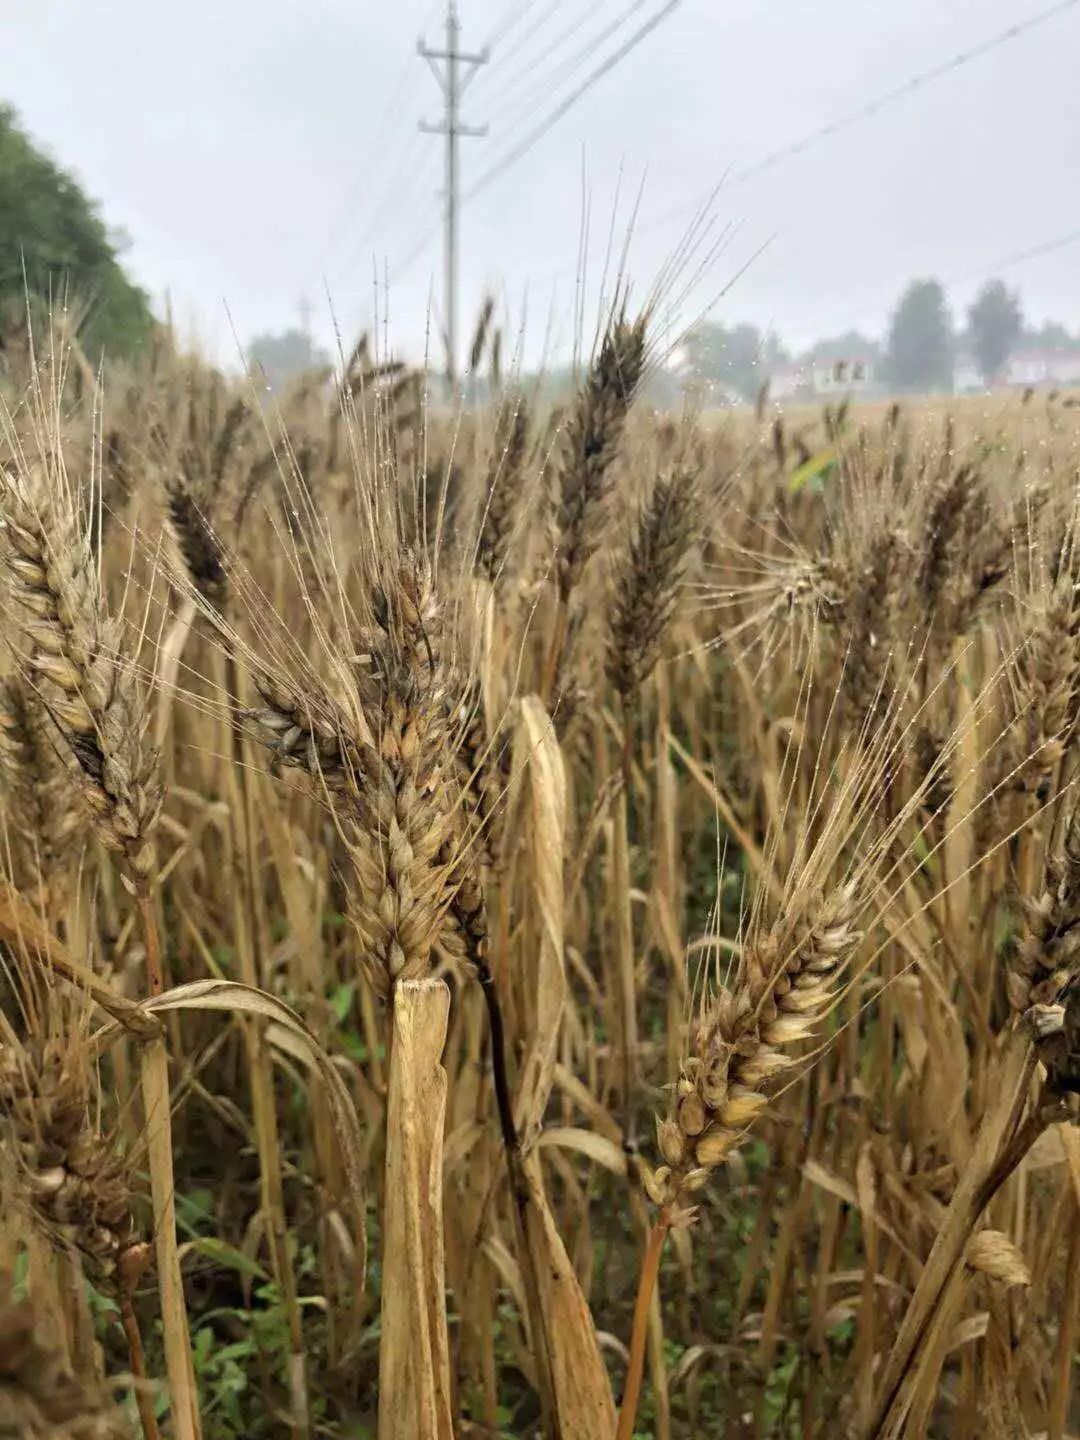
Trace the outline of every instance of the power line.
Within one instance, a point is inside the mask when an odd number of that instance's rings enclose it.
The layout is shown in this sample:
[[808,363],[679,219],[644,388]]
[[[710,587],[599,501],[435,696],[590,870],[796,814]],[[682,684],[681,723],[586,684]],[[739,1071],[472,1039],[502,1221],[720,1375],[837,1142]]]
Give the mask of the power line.
[[[553,0],[545,12],[535,18],[533,22],[517,40],[504,51],[500,52],[500,58],[504,64],[521,52],[531,39],[542,30],[564,4],[566,0]],[[531,7],[528,3],[520,9],[522,15]],[[497,42],[489,39],[489,47],[494,49]],[[597,4],[602,4],[605,0],[597,0]]]
[[[975,282],[984,282],[998,276],[1002,271],[1080,243],[1080,229],[1074,229],[1019,251],[1007,253],[989,265],[981,265],[976,269],[946,277],[939,282],[946,291]],[[842,328],[859,329],[880,317],[881,307],[876,301],[868,301],[857,308],[838,309],[830,312],[827,318],[817,322],[816,329],[825,332],[825,336]]]
[[524,0],[521,4],[511,5],[510,13],[504,20],[502,24],[493,31],[485,42],[483,48],[489,51],[495,50],[505,38],[521,21],[536,2],[536,0]]
[[[537,68],[558,46],[561,41],[552,43],[541,57],[537,57],[529,71],[535,82],[522,93],[518,83],[505,88],[495,97],[485,96],[486,105],[494,108],[494,118],[502,119],[505,114],[523,110],[522,119],[529,119],[551,96],[553,89],[565,83],[585,64],[651,0],[632,0],[631,4],[610,22],[572,57],[556,66],[552,72],[535,80]],[[566,35],[568,39],[590,17],[587,12]],[[505,96],[510,99],[499,108]],[[518,125],[522,120],[514,120],[511,124]]]
[[[400,148],[401,130],[397,130],[393,141],[384,149],[383,144],[390,126],[400,113],[405,97],[415,78],[411,52],[405,58],[390,93],[377,121],[371,138],[366,145],[363,161],[331,224],[327,228],[327,253],[332,252],[343,238],[349,215],[360,201],[373,189],[380,170],[385,167],[396,148]],[[425,17],[424,29],[430,24],[439,7],[440,0],[434,0]]]
[[[409,167],[408,162],[416,152],[417,132],[412,133],[399,161],[387,177],[361,234],[352,245],[347,259],[341,266],[341,275],[350,270],[368,241],[377,233],[379,225],[391,202],[398,216],[408,208],[423,172]],[[596,6],[586,10],[533,57],[525,73],[532,73],[552,54],[574,36],[596,13]],[[590,46],[573,58],[567,76],[604,43],[647,0],[637,0],[595,38]],[[562,6],[565,0],[556,0],[532,24],[505,53],[504,58],[509,58],[522,50],[533,36],[540,32]],[[397,268],[404,272],[422,252],[434,232],[434,223],[425,223],[421,236],[406,252],[406,257]],[[494,31],[485,49],[506,36],[536,0],[527,0],[520,10]],[[497,98],[511,94],[520,76],[516,75],[496,92]],[[406,173],[404,196],[397,180],[397,173]],[[546,94],[555,82],[553,78],[547,85]],[[530,114],[539,108],[534,102]]]
[[[977,45],[956,53],[947,60],[917,74],[895,87],[785,146],[766,155],[726,179],[721,189],[745,182],[782,164],[785,159],[793,158],[835,134],[877,114],[884,108],[949,74],[1075,7],[1080,0],[1059,0],[1059,2],[995,34]],[[540,126],[483,174],[465,195],[468,200],[525,154],[587,89],[643,37],[639,31],[614,55],[602,65]],[[647,233],[701,206],[697,201],[693,206],[683,205],[639,227],[639,233]],[[413,248],[399,267],[399,273],[408,268],[423,251],[429,238],[426,234]],[[679,1],[675,0],[648,23],[652,29]],[[1062,241],[1052,242],[1052,249],[1073,241],[1071,237],[1063,237]]]
[[[816,128],[803,137],[773,151],[744,167],[728,175],[701,200],[682,204],[638,226],[638,235],[649,234],[692,212],[699,213],[713,203],[716,196],[775,168],[838,133],[866,119],[935,81],[955,72],[999,47],[1076,7],[1080,0],[1058,0],[1058,2],[966,49],[958,52],[946,60],[914,75],[871,100],[863,103],[834,120]],[[566,265],[550,273],[549,278],[554,279],[570,273],[573,267]]]
[[509,97],[518,93],[522,81],[534,77],[542,65],[558,50],[575,36],[600,10],[603,0],[595,6],[585,9],[541,49],[529,57],[525,65],[508,76],[503,74],[501,84],[497,85],[494,94],[484,91],[483,98],[488,106],[499,106]]
[[[419,152],[422,144],[419,132],[413,131],[403,153],[396,173],[387,175],[385,182],[362,230],[353,243],[338,273],[342,275],[351,270],[369,242],[374,243],[382,221],[390,205],[394,207],[393,226],[399,224],[401,216],[410,209],[423,181],[430,181],[430,153],[421,156]],[[404,172],[404,181],[399,180],[399,172]],[[411,163],[415,154],[417,163]]]
[[[800,138],[770,152],[734,173],[724,181],[724,190],[743,184],[803,153],[836,134],[878,114],[884,109],[939,79],[951,74],[1005,44],[1076,7],[1080,0],[1060,0],[1025,20],[1012,25],[974,46],[956,53],[947,60],[918,73],[873,99],[862,104]],[[642,229],[650,231],[698,206],[698,201],[692,205],[682,205],[650,222]]]
[[[337,278],[342,279],[351,272],[369,244],[375,243],[388,210],[393,207],[392,228],[397,229],[402,219],[413,207],[421,182],[432,183],[430,175],[424,174],[430,167],[430,155],[423,152],[421,136],[417,130],[399,126],[387,151],[377,159],[368,188],[373,198],[367,212],[366,220],[336,272]],[[434,0],[426,12],[425,29],[435,17],[443,0]],[[413,51],[407,58],[405,72],[410,78],[415,75]],[[375,185],[376,176],[381,178],[382,184]],[[399,83],[398,92],[404,89]]]
[[392,266],[394,274],[400,276],[406,273],[427,248],[435,236],[438,227],[437,223],[429,220],[424,225],[418,234],[414,232],[415,238],[413,243],[406,250],[403,258]]
[[393,111],[399,110],[409,86],[409,82],[415,75],[410,56],[392,92],[382,119],[354,180],[334,220],[328,228],[328,248],[332,248],[340,239],[349,214],[357,204],[371,188],[379,167],[386,162],[388,155],[386,151],[378,153],[387,128],[387,116]]
[[1008,27],[975,46],[957,53],[944,62],[917,74],[873,100],[863,104],[805,137],[763,157],[734,176],[732,183],[741,183],[771,168],[783,160],[802,153],[816,143],[856,123],[876,115],[883,109],[935,81],[984,56],[1000,45],[1016,39],[1040,25],[1075,7],[1079,0],[1059,0],[1059,2],[1023,21]]
[[652,16],[629,37],[622,45],[598,66],[538,125],[528,132],[524,138],[485,172],[465,194],[465,199],[471,199],[529,152],[547,133],[586,93],[618,64],[681,4],[683,0],[668,0],[661,10]]
[[1080,229],[1075,229],[1053,239],[1005,257],[997,262],[990,270],[981,272],[977,275],[968,274],[962,277],[945,282],[950,285],[964,284],[973,279],[984,279],[999,271],[1039,258],[1080,242]]

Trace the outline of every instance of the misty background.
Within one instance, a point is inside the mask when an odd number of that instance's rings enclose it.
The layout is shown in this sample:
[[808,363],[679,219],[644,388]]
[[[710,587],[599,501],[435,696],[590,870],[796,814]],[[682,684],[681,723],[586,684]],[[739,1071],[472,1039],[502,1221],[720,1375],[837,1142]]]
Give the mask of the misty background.
[[[1075,82],[1080,5],[1018,5],[1010,0],[844,4],[831,0],[683,0],[523,155],[501,167],[560,100],[663,6],[661,0],[460,0],[463,48],[491,47],[491,57],[468,88],[462,119],[491,126],[488,138],[462,140],[463,190],[484,182],[462,210],[461,307],[463,331],[491,289],[512,326],[527,314],[527,363],[565,359],[573,342],[577,258],[583,213],[590,214],[589,296],[595,306],[608,227],[621,239],[641,189],[627,269],[642,292],[652,283],[711,190],[716,227],[733,227],[722,252],[666,324],[674,335],[735,279],[710,316],[727,328],[749,322],[795,354],[818,339],[854,330],[881,339],[900,291],[913,276],[938,276],[957,327],[984,280],[997,275],[1019,294],[1028,324],[1050,319],[1080,331],[1080,97]],[[442,96],[415,43],[443,41],[442,0],[405,0],[391,8],[358,0],[188,0],[181,16],[136,0],[7,0],[1,25],[8,60],[2,91],[27,132],[86,187],[113,233],[125,238],[123,262],[135,280],[222,364],[237,362],[237,341],[308,325],[317,345],[335,348],[331,301],[347,344],[374,319],[375,296],[393,348],[414,359],[441,353],[428,318],[441,299],[442,138],[419,133],[418,121],[440,119]],[[819,130],[941,65],[947,71],[806,145]],[[1045,20],[972,56],[996,35],[1046,14]]]

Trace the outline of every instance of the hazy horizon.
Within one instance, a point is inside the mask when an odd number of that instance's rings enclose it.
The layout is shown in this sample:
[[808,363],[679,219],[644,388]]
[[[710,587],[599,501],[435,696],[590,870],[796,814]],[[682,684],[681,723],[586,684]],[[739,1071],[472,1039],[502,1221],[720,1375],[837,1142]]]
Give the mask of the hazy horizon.
[[[914,275],[939,276],[958,320],[982,279],[999,274],[1021,292],[1027,319],[1080,326],[1076,246],[1003,263],[1080,229],[1080,204],[1069,192],[1080,165],[1080,108],[1070,63],[1080,40],[1080,11],[1073,6],[895,103],[743,181],[742,171],[910,79],[1048,7],[981,0],[941,8],[916,0],[902,12],[876,0],[854,11],[837,3],[685,0],[527,153],[463,207],[461,328],[467,329],[486,288],[497,294],[513,332],[527,313],[527,356],[561,358],[573,333],[578,240],[587,192],[591,239],[586,317],[592,318],[612,214],[618,248],[640,187],[640,211],[627,269],[640,292],[653,282],[703,199],[716,185],[715,226],[733,228],[725,248],[668,322],[678,329],[744,268],[712,316],[771,328],[792,349],[852,327],[880,336],[901,286]],[[441,96],[415,45],[419,34],[440,43],[443,4],[406,0],[391,14],[348,0],[235,0],[227,11],[191,0],[181,26],[131,0],[109,0],[77,11],[60,0],[14,0],[5,27],[16,62],[2,89],[30,134],[87,187],[108,224],[131,237],[124,263],[152,297],[224,363],[235,358],[235,340],[296,325],[306,296],[317,340],[333,345],[328,290],[347,341],[373,318],[374,272],[388,276],[390,345],[414,358],[424,351],[429,296],[441,301],[441,140],[418,133],[417,121],[439,119]],[[465,192],[617,44],[663,7],[662,0],[545,0],[512,7],[504,0],[461,0],[462,44],[469,50],[493,39],[492,57],[468,89],[463,119],[493,126],[489,138],[461,142]],[[622,16],[626,23],[571,75],[566,64]]]

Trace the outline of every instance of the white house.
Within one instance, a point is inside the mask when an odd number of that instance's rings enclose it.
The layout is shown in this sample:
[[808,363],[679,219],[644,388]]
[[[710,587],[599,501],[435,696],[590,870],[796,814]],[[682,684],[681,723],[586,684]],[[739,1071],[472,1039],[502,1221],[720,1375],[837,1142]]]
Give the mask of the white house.
[[1080,383],[1080,353],[1066,349],[1052,348],[1033,348],[1016,351],[1010,357],[1006,372],[1007,382],[1014,385],[1030,386],[1051,385],[1068,385]]
[[813,386],[816,393],[822,395],[840,394],[857,396],[866,394],[874,389],[875,381],[873,360],[862,355],[826,361],[815,361],[813,368]]
[[876,387],[873,359],[866,357],[853,357],[839,360],[808,360],[774,366],[769,373],[769,390],[771,398],[778,400],[794,397],[810,400],[817,397],[848,396],[859,397],[874,393]]
[[[1029,347],[1016,350],[1011,354],[998,383],[1015,387],[1044,387],[1080,385],[1080,350],[1044,347]],[[987,386],[980,370],[972,355],[962,351],[957,357],[954,367],[954,389],[959,393],[985,390]]]

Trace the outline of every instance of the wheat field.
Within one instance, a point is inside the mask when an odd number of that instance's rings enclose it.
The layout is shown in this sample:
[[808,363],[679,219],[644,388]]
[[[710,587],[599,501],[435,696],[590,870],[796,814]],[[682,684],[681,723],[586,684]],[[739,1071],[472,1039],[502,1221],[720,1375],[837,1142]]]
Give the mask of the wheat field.
[[0,383],[0,577],[4,650],[0,719],[0,1436],[19,1440],[534,1437],[563,1440],[693,1437],[1047,1437],[1080,1433],[1073,1382],[1080,1323],[1080,556],[1076,544],[1080,412],[1059,395],[941,404],[712,416],[651,410],[640,392],[657,360],[648,316],[621,304],[605,316],[573,397],[555,409],[501,365],[489,307],[473,347],[483,401],[449,404],[418,374],[358,346],[334,374],[311,374],[280,396],[216,372],[161,330],[138,367],[95,372],[61,321],[5,335]]

